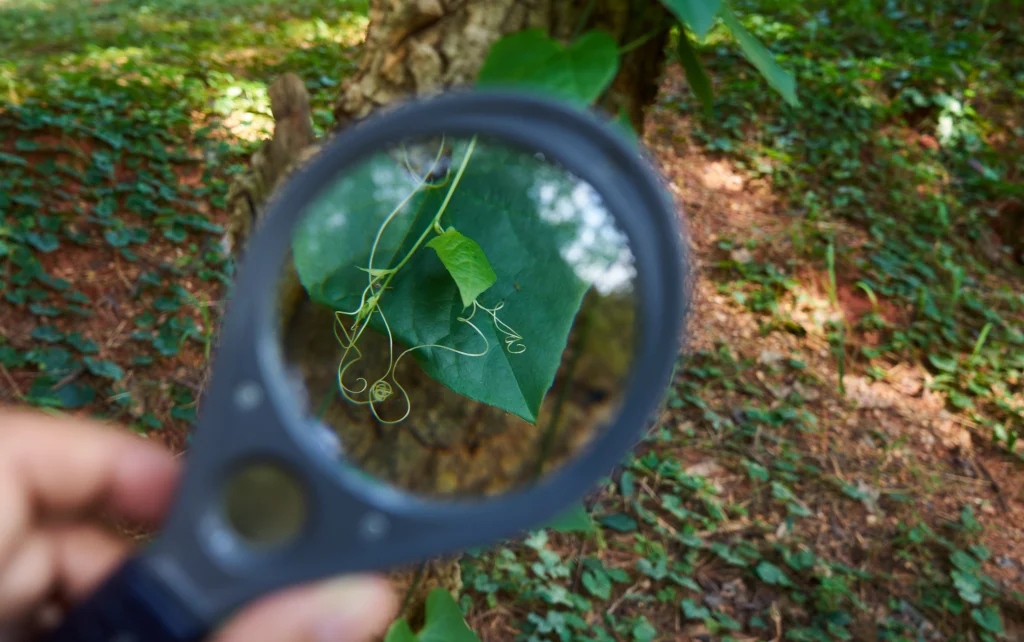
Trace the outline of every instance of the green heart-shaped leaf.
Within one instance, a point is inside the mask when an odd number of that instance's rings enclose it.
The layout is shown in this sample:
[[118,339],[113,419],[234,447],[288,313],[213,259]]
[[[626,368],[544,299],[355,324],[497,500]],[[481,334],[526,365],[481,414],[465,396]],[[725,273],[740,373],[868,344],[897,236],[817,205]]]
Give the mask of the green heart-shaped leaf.
[[[581,237],[582,227],[595,221],[557,218],[552,207],[564,200],[571,213],[571,200],[579,184],[565,172],[525,153],[478,144],[444,210],[441,225],[459,230],[460,238],[437,242],[433,250],[420,246],[386,284],[377,307],[387,320],[387,329],[375,313],[370,326],[390,335],[405,347],[438,345],[460,350],[422,349],[411,353],[426,374],[460,394],[535,422],[541,405],[554,380],[574,320],[591,281],[619,259],[620,245],[593,247],[583,271],[565,254]],[[373,270],[393,268],[403,261],[420,237],[431,238],[430,227],[448,192],[447,186],[423,188],[398,212],[392,208],[415,188],[416,180],[388,154],[381,154],[346,177],[320,198],[303,221],[293,243],[294,262],[301,281],[313,300],[338,311],[359,309],[361,295],[374,275],[367,272],[373,247]],[[470,238],[492,270],[493,282],[475,258],[453,273],[442,255],[452,246],[465,245]],[[525,352],[508,347],[509,336],[488,313],[472,308],[474,328],[467,323],[466,302],[472,303],[475,291],[477,304],[497,312],[501,322],[520,336]],[[467,271],[480,272],[472,279],[464,279]],[[466,356],[484,350],[483,356]],[[543,198],[555,199],[545,206]]]
[[492,47],[478,77],[478,85],[505,85],[537,90],[554,97],[583,106],[588,105],[598,98],[610,84],[618,70],[619,56],[617,43],[607,32],[596,30],[587,32],[565,47],[536,28],[508,35],[495,43]]
[[576,532],[586,534],[591,533],[595,531],[595,523],[582,502],[577,502],[548,523],[547,528],[564,533],[569,533]]
[[418,633],[414,633],[407,621],[403,618],[394,622],[389,629],[384,642],[480,642],[478,637],[467,624],[459,606],[448,592],[441,588],[435,588],[428,596],[426,602],[426,610],[424,626]]

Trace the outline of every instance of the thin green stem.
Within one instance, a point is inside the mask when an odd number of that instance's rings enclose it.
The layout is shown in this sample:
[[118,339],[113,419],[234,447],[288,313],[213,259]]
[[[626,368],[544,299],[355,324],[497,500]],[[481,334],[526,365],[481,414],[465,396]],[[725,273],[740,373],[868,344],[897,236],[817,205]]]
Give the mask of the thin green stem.
[[407,590],[402,602],[401,613],[404,613],[408,608],[411,603],[413,597],[421,584],[426,568],[428,562],[424,561],[419,564],[413,578],[412,582]]
[[838,359],[838,386],[840,396],[845,397],[846,392],[845,387],[845,368],[846,346],[846,334],[845,325],[840,327],[840,331]]
[[838,385],[840,395],[845,397],[845,368],[846,346],[846,327],[847,323],[844,312],[839,304],[834,243],[830,242],[826,250],[826,257],[829,280],[829,293],[832,304],[838,309],[842,319],[839,328],[838,365]]
[[336,389],[332,388],[324,398],[317,413],[317,419],[322,420],[327,410],[337,391]]
[[590,16],[596,4],[596,0],[589,0],[583,11],[582,11],[572,34],[572,39],[574,40],[579,37],[589,21]]
[[[376,251],[384,231],[391,221],[422,188],[426,184],[427,178],[436,168],[443,154],[444,146],[443,139],[430,170],[420,178],[416,186],[391,212],[379,228],[372,247],[368,263],[368,277],[371,287],[375,278],[373,265]],[[406,164],[408,168],[408,159],[406,156]]]
[[642,46],[661,33],[665,30],[665,24],[659,24],[658,26],[645,34],[619,47],[618,55],[623,56]]
[[[424,231],[403,259],[394,268],[390,268],[385,280],[381,285],[379,293],[370,297],[367,301],[357,312],[357,321],[364,318],[368,320],[378,306],[380,297],[388,287],[395,276],[400,270],[411,258],[423,243],[430,232],[435,230],[449,203],[454,192],[460,181],[475,147],[477,139],[475,135],[468,146],[466,154],[439,210],[431,223]],[[368,323],[362,323],[351,340],[350,345],[354,345],[360,338]],[[373,280],[368,288],[372,288]],[[368,269],[373,269],[371,264]]]
[[559,392],[552,415],[543,435],[539,454],[534,471],[534,481],[542,475],[545,463],[550,458],[565,405],[572,387],[572,379],[575,374],[580,358],[584,351],[592,319],[593,307],[584,314],[579,327],[579,333],[575,342],[574,350],[568,366],[566,378]]
[[432,222],[424,231],[414,245],[398,265],[391,269],[391,270],[382,286],[381,291],[386,290],[391,281],[400,269],[410,260],[414,253],[418,250],[432,230],[436,231],[439,222],[449,204],[454,192],[458,185],[468,164],[470,158],[474,150],[477,139],[475,135],[469,144],[466,154],[438,212],[435,216]]
[[981,331],[973,349],[971,357],[972,362],[977,359],[984,345],[993,326],[992,322],[988,322]]

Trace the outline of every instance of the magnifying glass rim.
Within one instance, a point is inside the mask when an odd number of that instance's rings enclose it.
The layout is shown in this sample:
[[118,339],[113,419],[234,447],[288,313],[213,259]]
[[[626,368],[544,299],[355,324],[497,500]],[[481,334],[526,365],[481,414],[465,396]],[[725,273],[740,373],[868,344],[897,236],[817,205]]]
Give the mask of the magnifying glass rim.
[[[370,506],[393,517],[419,523],[458,520],[469,529],[475,522],[493,532],[520,530],[525,522],[542,523],[586,493],[597,479],[609,472],[636,443],[660,401],[678,353],[688,293],[684,257],[687,249],[681,244],[675,206],[651,169],[644,167],[638,148],[593,115],[543,96],[518,91],[473,89],[413,100],[357,124],[326,143],[308,165],[292,176],[268,206],[267,214],[245,252],[260,257],[256,260],[243,259],[236,287],[236,298],[260,301],[258,309],[228,311],[225,329],[254,323],[258,368],[280,422],[322,475]],[[307,434],[308,420],[290,396],[271,298],[258,293],[273,279],[285,261],[295,225],[313,203],[342,175],[393,144],[439,135],[468,137],[477,135],[543,154],[598,191],[620,230],[626,234],[635,262],[638,324],[635,328],[633,361],[620,410],[610,425],[589,444],[585,453],[530,485],[478,501],[463,502],[425,497],[365,479],[363,475],[316,450]],[[635,199],[631,210],[652,213],[646,223],[628,215],[630,199]],[[596,146],[602,154],[589,154]]]

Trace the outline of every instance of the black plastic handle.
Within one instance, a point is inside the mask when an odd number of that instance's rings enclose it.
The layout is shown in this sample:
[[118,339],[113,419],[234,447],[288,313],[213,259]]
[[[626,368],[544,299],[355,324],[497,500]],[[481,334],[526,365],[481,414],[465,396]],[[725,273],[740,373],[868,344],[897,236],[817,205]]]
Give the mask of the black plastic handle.
[[86,601],[74,607],[57,629],[45,638],[45,642],[197,642],[207,635],[208,627],[183,606],[138,558],[132,558],[107,579]]

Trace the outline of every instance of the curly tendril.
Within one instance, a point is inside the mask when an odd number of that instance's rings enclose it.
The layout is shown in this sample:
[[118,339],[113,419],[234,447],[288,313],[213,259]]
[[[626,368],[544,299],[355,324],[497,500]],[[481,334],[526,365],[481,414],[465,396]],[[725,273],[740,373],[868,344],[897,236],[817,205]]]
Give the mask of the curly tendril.
[[[388,366],[384,374],[370,385],[366,379],[362,377],[355,379],[361,387],[357,389],[346,386],[344,382],[344,376],[349,367],[361,359],[361,353],[350,340],[350,336],[343,323],[338,323],[346,339],[338,338],[346,350],[339,365],[338,376],[338,385],[342,393],[350,402],[360,405],[368,405],[377,420],[385,424],[395,424],[405,420],[411,412],[411,401],[405,388],[397,381],[396,374],[397,368],[402,358],[413,351],[433,348],[445,350],[467,357],[482,357],[488,352],[490,345],[482,331],[468,318],[459,317],[457,320],[470,326],[484,342],[484,348],[478,352],[470,352],[439,344],[422,344],[407,349],[394,358],[393,353],[394,339],[383,311],[378,308],[375,312],[380,316],[386,330],[389,346],[389,357]],[[396,389],[405,400],[406,410],[398,419],[384,419],[378,412],[376,404],[388,401],[395,393]],[[360,394],[369,390],[368,398],[364,400],[353,398],[351,394]],[[346,364],[346,359],[353,350],[357,356]]]
[[526,351],[526,346],[523,342],[523,337],[516,332],[509,326],[497,318],[497,311],[503,308],[505,304],[505,301],[500,302],[493,308],[488,308],[474,301],[474,315],[476,308],[480,308],[492,317],[496,329],[504,335],[504,341],[507,351],[511,354],[520,354]]
[[372,385],[370,392],[372,399],[376,402],[382,402],[388,399],[393,393],[392,387],[387,381],[379,380]]
[[[523,337],[498,318],[497,312],[505,306],[502,301],[490,309],[474,301],[472,312],[466,317],[458,317],[457,321],[467,324],[483,340],[483,349],[478,352],[471,352],[440,344],[422,344],[407,349],[394,357],[394,337],[380,304],[380,300],[395,275],[411,258],[432,231],[438,234],[444,234],[440,221],[467,166],[476,144],[476,136],[471,140],[461,164],[452,179],[449,171],[442,183],[429,184],[428,180],[435,172],[443,156],[444,142],[443,137],[433,164],[427,173],[421,176],[414,171],[407,151],[403,145],[405,167],[418,179],[415,187],[385,218],[377,232],[366,267],[368,282],[361,294],[359,307],[351,311],[336,310],[334,334],[344,351],[338,366],[337,377],[339,390],[346,400],[356,405],[368,405],[375,418],[383,424],[395,424],[405,420],[411,412],[411,402],[407,391],[397,380],[395,375],[399,362],[408,354],[416,350],[439,349],[472,358],[483,357],[491,347],[486,336],[472,320],[479,308],[492,318],[496,330],[503,335],[506,349],[511,354],[520,354],[526,350]],[[405,257],[394,268],[374,268],[374,260],[381,239],[386,228],[417,193],[424,189],[439,189],[451,182],[444,199],[433,219]],[[374,314],[378,315],[386,332],[388,343],[388,365],[384,374],[371,383],[364,377],[355,378],[355,387],[346,386],[345,376],[350,367],[362,359],[362,354],[357,345]],[[405,412],[396,419],[385,419],[381,417],[376,406],[394,397],[398,393],[405,401]],[[353,318],[348,328],[344,317]],[[365,393],[367,398],[356,397]]]

